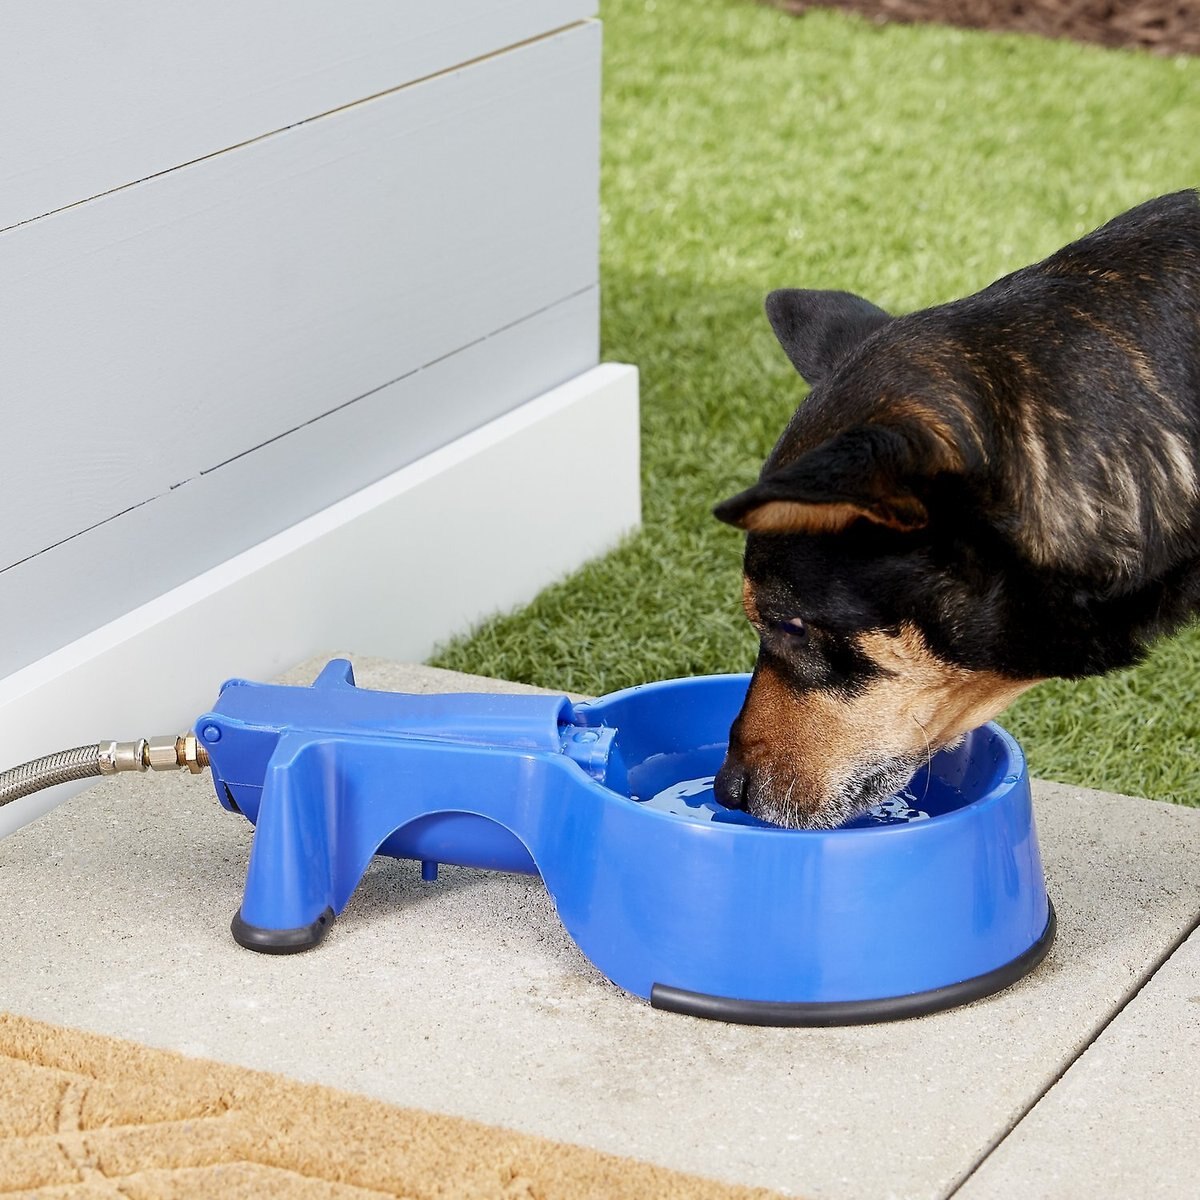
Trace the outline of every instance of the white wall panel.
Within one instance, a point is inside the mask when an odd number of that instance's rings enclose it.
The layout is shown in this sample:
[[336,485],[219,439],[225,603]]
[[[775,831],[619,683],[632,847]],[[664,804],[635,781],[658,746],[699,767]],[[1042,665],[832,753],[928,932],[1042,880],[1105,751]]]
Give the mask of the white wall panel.
[[[0,390],[5,436],[0,442],[0,566],[11,566],[118,514],[168,495],[182,483],[597,283],[599,26],[590,22],[0,234]],[[433,398],[441,442],[467,430],[479,414]],[[297,511],[310,511],[302,473],[290,481]]]
[[594,13],[596,0],[294,0],[209,0],[192,4],[140,0],[4,0],[0,12],[0,230],[556,29]]
[[[0,678],[262,541],[282,529],[443,446],[447,411],[465,429],[478,427],[527,400],[586,372],[597,361],[598,290],[593,287],[217,468],[193,478],[154,501],[133,508],[0,573]],[[522,542],[534,532],[516,516],[504,535],[513,551],[512,571],[523,570]],[[406,552],[403,538],[376,546],[377,561],[387,563]],[[490,510],[505,499],[464,481],[464,486],[481,489],[471,500]],[[438,512],[429,512],[423,520],[448,539],[453,535]],[[586,461],[589,449],[563,444],[553,452]],[[416,578],[437,566],[410,560],[407,567]],[[411,614],[397,607],[392,617],[399,625],[411,621]],[[559,506],[560,494],[546,495],[546,504]],[[303,594],[290,602],[303,608]],[[458,552],[474,553],[465,542]]]

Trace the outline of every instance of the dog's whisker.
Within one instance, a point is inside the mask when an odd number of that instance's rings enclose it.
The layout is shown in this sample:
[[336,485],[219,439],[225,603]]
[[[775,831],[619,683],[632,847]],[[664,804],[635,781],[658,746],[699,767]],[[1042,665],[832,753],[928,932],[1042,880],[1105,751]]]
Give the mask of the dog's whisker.
[[931,770],[932,764],[932,748],[927,729],[914,715],[912,719],[917,726],[921,731],[924,737],[926,745],[926,765],[927,769],[926,776],[925,789],[921,799],[923,801],[928,795],[932,774]]

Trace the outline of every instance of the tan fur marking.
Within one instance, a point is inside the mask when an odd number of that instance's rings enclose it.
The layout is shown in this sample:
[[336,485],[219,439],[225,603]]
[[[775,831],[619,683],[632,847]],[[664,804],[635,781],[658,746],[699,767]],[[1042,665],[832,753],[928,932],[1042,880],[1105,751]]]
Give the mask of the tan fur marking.
[[814,504],[780,500],[766,502],[747,513],[738,523],[745,530],[756,533],[787,534],[813,534],[842,532],[855,520],[862,519],[901,531],[911,531],[924,525],[924,514],[919,515],[914,507],[910,519],[898,512],[881,512],[847,503]]
[[821,533],[840,532],[856,520],[866,516],[865,510],[845,503],[809,504],[790,501],[771,501],[761,505],[747,513],[740,523],[748,532],[781,534],[794,533]]
[[757,626],[761,619],[751,583],[748,577],[743,577],[742,600],[743,609],[750,623]]
[[843,783],[854,734],[844,720],[843,707],[827,692],[813,692],[797,695],[769,665],[759,662],[740,719],[738,748],[747,767],[756,774],[759,788],[783,809],[790,805],[795,812],[812,814]]
[[1110,337],[1126,355],[1136,376],[1149,393],[1154,396],[1169,410],[1178,415],[1180,406],[1166,394],[1144,351],[1133,342],[1110,332]]
[[1040,496],[1045,492],[1049,479],[1049,465],[1041,433],[1033,427],[1032,416],[1022,411],[1020,425],[1020,441],[1030,468],[1032,488]]
[[[1068,566],[1077,570],[1101,567],[1126,576],[1137,572],[1144,552],[1143,520],[1171,532],[1189,521],[1200,484],[1191,450],[1183,438],[1157,421],[1150,421],[1122,447],[1120,457],[1099,458],[1085,447],[1079,453],[1090,454],[1104,481],[1103,489],[1093,488],[1052,458],[1072,453],[1069,433],[1050,442],[1057,447],[1052,455],[1036,422],[1047,418],[1030,399],[1017,410],[1026,477],[1017,491],[1024,545],[1038,563]],[[1165,389],[1145,351],[1123,330],[1111,326],[1084,309],[1072,309],[1072,316],[1098,334],[1120,353],[1131,373],[1167,414],[1180,417],[1180,400]]]
[[[979,423],[979,416],[972,404],[967,402],[960,393],[953,373],[947,363],[948,359],[959,360],[970,355],[968,349],[952,339],[948,339],[927,353],[915,355],[916,360],[941,387],[939,399],[952,408],[979,452],[984,451],[984,442]],[[925,421],[947,448],[952,457],[946,470],[962,470],[963,460],[959,434],[948,422],[946,416],[923,402],[916,406],[923,410]]]
[[796,824],[796,815],[811,815],[826,807],[835,812],[845,803],[842,791],[889,759],[926,755],[995,716],[1038,680],[1015,680],[987,671],[973,671],[953,666],[932,653],[917,629],[906,625],[897,636],[871,632],[860,639],[860,647],[881,667],[885,674],[849,703],[830,691],[795,692],[768,663],[760,660],[738,726],[738,751],[776,812]]
[[[1196,473],[1188,447],[1180,436],[1170,431],[1163,431],[1161,435],[1163,440],[1163,448],[1173,476],[1173,481],[1184,495],[1182,499],[1191,499],[1196,495],[1197,487]],[[1170,504],[1167,496],[1168,503],[1164,507],[1168,511],[1182,519],[1186,516],[1186,506],[1178,502],[1178,497],[1174,504]]]
[[945,417],[935,409],[912,398],[904,398],[887,403],[882,411],[886,419],[899,419],[919,426],[933,435],[937,447],[933,461],[929,465],[935,471],[960,472],[965,468],[965,462],[956,432]]
[[923,734],[914,739],[910,727],[919,723],[934,746],[946,744],[994,716],[1039,680],[1016,680],[993,672],[970,670],[949,664],[932,653],[917,628],[905,625],[896,637],[876,632],[862,636],[859,646],[889,674],[872,685],[862,698],[880,728],[890,730],[889,740],[908,741],[909,750],[924,746]]

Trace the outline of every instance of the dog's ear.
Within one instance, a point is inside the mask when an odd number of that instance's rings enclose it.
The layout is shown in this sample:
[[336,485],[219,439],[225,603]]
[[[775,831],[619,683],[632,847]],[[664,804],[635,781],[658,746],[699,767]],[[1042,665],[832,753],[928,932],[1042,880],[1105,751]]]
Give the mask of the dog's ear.
[[794,367],[810,385],[815,386],[832,371],[843,358],[870,334],[893,319],[889,314],[860,297],[841,291],[784,289],[771,292],[765,303],[767,317],[776,336]]
[[920,442],[899,428],[877,425],[863,425],[844,431],[792,462],[764,474],[754,486],[716,506],[714,516],[748,532],[774,534],[838,533],[859,519],[907,533],[928,525],[929,511],[914,489],[931,472],[932,463],[921,451]]

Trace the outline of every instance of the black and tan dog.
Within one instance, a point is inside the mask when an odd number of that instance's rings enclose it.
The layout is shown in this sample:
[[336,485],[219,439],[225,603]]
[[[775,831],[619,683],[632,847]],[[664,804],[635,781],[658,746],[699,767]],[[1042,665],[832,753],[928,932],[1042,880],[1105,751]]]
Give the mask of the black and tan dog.
[[893,791],[934,751],[997,713],[1022,691],[1050,676],[1077,678],[1136,663],[1151,640],[1180,626],[1200,605],[1200,196],[1188,190],[1143,204],[1043,261],[1005,277],[972,297],[896,318],[847,293],[787,290],[767,298],[768,318],[790,360],[812,387],[751,488],[717,506],[716,516],[747,531],[744,605],[761,639],[759,659],[716,786],[720,801],[784,826],[830,827]]

